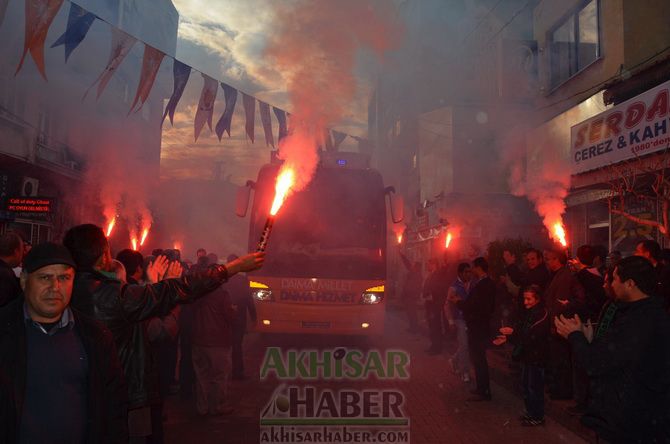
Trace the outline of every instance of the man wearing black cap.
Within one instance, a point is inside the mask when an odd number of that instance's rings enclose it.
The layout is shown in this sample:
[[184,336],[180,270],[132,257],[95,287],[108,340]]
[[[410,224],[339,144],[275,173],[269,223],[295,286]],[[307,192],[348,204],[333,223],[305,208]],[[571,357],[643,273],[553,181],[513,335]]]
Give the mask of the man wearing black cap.
[[75,273],[75,263],[65,247],[51,242],[35,246],[25,258],[20,283],[24,296],[0,310],[0,425],[0,443],[64,442],[73,443],[96,442],[127,442],[127,390],[111,333],[101,325],[69,307]]
[[239,272],[250,271],[260,267],[264,260],[264,253],[252,253],[225,265],[215,265],[199,273],[194,273],[182,278],[163,279],[163,275],[171,276],[166,256],[159,256],[147,270],[148,286],[127,285],[105,275],[111,260],[110,247],[102,227],[91,224],[77,225],[66,232],[63,242],[70,252],[77,265],[72,302],[74,307],[104,323],[113,334],[129,388],[129,419],[131,442],[139,441],[150,433],[151,423],[148,408],[151,399],[157,395],[157,384],[154,378],[149,342],[143,322],[153,317],[167,315],[178,303],[189,302],[216,289],[228,278]]

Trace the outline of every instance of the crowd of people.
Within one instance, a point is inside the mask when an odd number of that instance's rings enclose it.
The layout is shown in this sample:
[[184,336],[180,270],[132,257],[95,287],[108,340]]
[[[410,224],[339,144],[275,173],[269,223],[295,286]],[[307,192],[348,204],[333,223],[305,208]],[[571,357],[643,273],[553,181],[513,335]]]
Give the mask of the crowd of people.
[[195,265],[181,260],[179,250],[155,250],[150,257],[129,249],[120,251],[114,260],[105,232],[97,225],[85,224],[68,229],[61,244],[48,242],[31,247],[15,233],[0,235],[0,425],[0,443],[65,442],[69,443],[104,442],[159,443],[163,441],[163,399],[173,386],[179,353],[179,388],[184,398],[194,393],[196,410],[199,415],[225,415],[234,411],[227,398],[228,378],[244,379],[242,344],[248,315],[255,322],[255,313],[247,279],[242,273],[260,268],[264,261],[264,253],[251,253],[241,257],[231,254],[223,265],[216,256],[200,248]]
[[638,244],[632,256],[623,258],[618,251],[607,252],[604,247],[588,245],[578,247],[575,258],[569,258],[565,249],[554,247],[542,251],[532,248],[523,252],[523,258],[508,249],[502,252],[505,269],[496,276],[490,276],[488,259],[480,256],[471,262],[452,263],[446,253],[443,261],[433,258],[426,263],[428,275],[423,279],[421,262],[412,262],[401,254],[407,273],[400,297],[409,321],[408,333],[420,332],[416,307],[422,302],[425,307],[430,340],[429,355],[442,355],[445,337],[455,336],[455,352],[449,359],[450,368],[466,383],[470,382],[473,370],[475,382],[469,401],[492,401],[486,349],[508,345],[509,367],[519,373],[525,407],[519,418],[523,426],[541,426],[545,420],[545,392],[553,400],[575,400],[567,409],[569,414],[580,416],[583,424],[595,431],[601,442],[670,442],[670,250],[662,250],[656,241],[646,240]]

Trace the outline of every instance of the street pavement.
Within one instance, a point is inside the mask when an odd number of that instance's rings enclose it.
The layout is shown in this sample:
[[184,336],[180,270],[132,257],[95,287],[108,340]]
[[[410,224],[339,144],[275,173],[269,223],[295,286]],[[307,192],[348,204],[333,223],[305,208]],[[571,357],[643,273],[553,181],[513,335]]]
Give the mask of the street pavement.
[[472,386],[464,383],[449,370],[448,353],[431,357],[424,352],[428,345],[426,336],[406,334],[406,322],[399,312],[388,311],[385,336],[375,339],[301,335],[283,335],[270,338],[253,333],[245,337],[247,380],[230,382],[230,401],[236,410],[228,416],[210,416],[203,418],[196,416],[193,401],[183,401],[177,396],[170,396],[166,401],[165,437],[167,443],[183,443],[202,444],[211,443],[254,444],[260,442],[260,411],[272,397],[279,382],[272,378],[260,381],[259,371],[267,346],[277,346],[283,349],[346,348],[389,350],[404,350],[410,354],[410,378],[406,380],[327,381],[310,383],[321,389],[396,389],[402,391],[405,397],[404,413],[410,418],[410,442],[418,444],[457,443],[583,443],[587,441],[548,416],[545,425],[531,428],[522,427],[517,418],[523,409],[523,402],[508,384],[500,385],[492,381],[493,400],[489,402],[467,402]]

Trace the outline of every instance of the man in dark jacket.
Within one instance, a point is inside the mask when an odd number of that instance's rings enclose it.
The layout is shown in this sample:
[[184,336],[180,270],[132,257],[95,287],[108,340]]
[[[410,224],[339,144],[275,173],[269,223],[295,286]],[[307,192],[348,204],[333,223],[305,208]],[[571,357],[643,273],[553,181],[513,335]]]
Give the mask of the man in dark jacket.
[[670,267],[667,267],[661,260],[661,253],[662,251],[660,245],[655,240],[645,240],[637,244],[634,254],[637,256],[644,257],[652,263],[656,274],[657,286],[653,294],[663,300],[666,309],[670,309]]
[[431,345],[426,351],[429,355],[437,355],[442,352],[443,338],[444,334],[443,327],[443,311],[450,282],[447,280],[446,267],[439,267],[439,261],[432,257],[428,262],[429,275],[425,281],[423,287],[423,297],[425,301],[426,315],[428,323]]
[[0,307],[4,306],[21,295],[21,289],[19,285],[19,281],[14,273],[13,269],[21,264],[24,254],[24,244],[22,239],[18,234],[12,233],[7,233],[0,236]]
[[26,257],[21,277],[21,283],[25,296],[14,301],[0,311],[0,442],[9,444],[19,442],[118,443],[127,442],[127,389],[111,334],[104,326],[69,307],[75,273],[73,260],[65,246],[48,243],[36,246]]
[[[600,274],[600,270],[596,266],[596,248],[589,245],[582,245],[577,250],[577,259],[570,260],[570,268],[577,273],[575,275],[577,280],[584,289],[584,301],[576,307],[575,312],[579,315],[581,319],[595,321],[607,299],[604,287],[604,276]],[[583,369],[580,369],[573,359],[573,389],[576,405],[567,409],[568,413],[575,415],[581,415],[586,411],[588,392],[588,377]]]
[[584,424],[597,432],[600,438],[613,443],[670,443],[670,320],[664,311],[661,300],[652,296],[657,284],[655,271],[651,263],[644,258],[635,256],[622,259],[614,270],[612,288],[616,299],[606,307],[595,332],[590,325],[584,325],[578,315],[573,319],[561,317],[554,320],[558,333],[569,340],[577,361],[587,372],[592,381],[588,410],[581,420]]
[[544,291],[551,280],[551,275],[544,263],[542,252],[536,249],[531,249],[526,251],[525,259],[528,270],[525,274],[522,287],[524,288],[533,285],[538,285],[543,293]]
[[491,396],[488,365],[486,355],[486,349],[490,341],[491,318],[495,308],[495,301],[496,285],[488,275],[488,264],[485,258],[479,257],[474,260],[472,270],[475,276],[468,299],[464,300],[452,295],[452,300],[462,312],[468,329],[468,344],[472,363],[475,370],[476,382],[476,389],[470,393],[474,395],[468,400],[475,401],[491,400]]
[[[584,303],[584,291],[577,279],[567,266],[567,255],[563,250],[558,248],[545,250],[545,261],[549,270],[552,274],[552,278],[544,293],[544,301],[552,319],[560,315],[574,315]],[[549,369],[550,377],[549,392],[552,399],[570,400],[573,396],[573,374],[569,343],[553,331],[549,342],[550,358]]]
[[188,301],[210,292],[218,287],[229,277],[241,271],[248,271],[261,267],[265,255],[259,253],[251,254],[225,266],[215,264],[207,272],[192,274],[183,278],[166,279],[159,282],[159,278],[169,269],[166,257],[160,255],[147,271],[149,281],[154,283],[145,286],[125,285],[119,281],[104,274],[111,260],[109,245],[102,228],[91,224],[74,226],[65,235],[64,242],[77,265],[72,301],[73,307],[103,322],[113,334],[127,380],[129,392],[129,422],[144,432],[147,428],[148,416],[136,417],[132,411],[148,406],[150,385],[156,385],[152,377],[150,361],[150,346],[143,323],[148,318],[167,315],[177,303]]
[[[239,273],[230,279],[224,286],[230,296],[232,306],[235,311],[235,316],[233,320],[232,341],[232,378],[239,380],[245,379],[244,370],[244,363],[242,343],[247,327],[247,314],[251,319],[256,324],[257,318],[254,302],[249,284],[249,279],[243,274]],[[227,261],[231,262],[237,259],[237,255],[232,254],[228,256]]]

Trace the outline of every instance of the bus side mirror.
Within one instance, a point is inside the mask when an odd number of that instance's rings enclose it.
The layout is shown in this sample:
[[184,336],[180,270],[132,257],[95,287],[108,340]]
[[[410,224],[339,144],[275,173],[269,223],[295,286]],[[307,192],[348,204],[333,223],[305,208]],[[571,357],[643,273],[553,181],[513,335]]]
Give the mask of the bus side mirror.
[[385,190],[386,194],[389,195],[389,199],[390,205],[391,215],[393,223],[399,223],[403,221],[404,217],[404,203],[403,198],[399,195],[395,194],[395,189],[392,187],[387,187]]
[[246,216],[249,204],[251,190],[255,187],[255,183],[252,181],[248,181],[245,185],[238,188],[236,196],[236,205],[235,209],[237,217],[244,217]]

